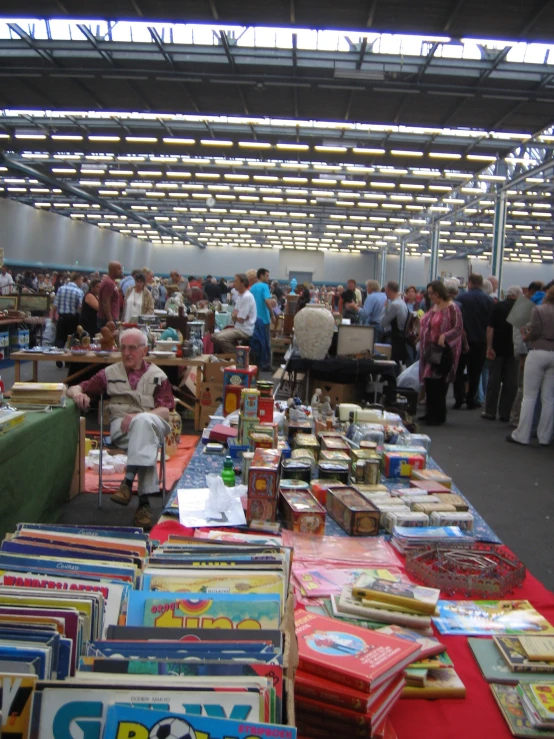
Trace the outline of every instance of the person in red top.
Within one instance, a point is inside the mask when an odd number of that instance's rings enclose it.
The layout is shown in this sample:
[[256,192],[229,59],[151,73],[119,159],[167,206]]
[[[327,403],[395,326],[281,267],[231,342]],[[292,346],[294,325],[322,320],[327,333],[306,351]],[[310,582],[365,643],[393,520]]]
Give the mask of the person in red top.
[[98,329],[100,329],[109,322],[116,322],[119,320],[121,305],[120,294],[115,280],[120,279],[123,275],[122,265],[116,261],[111,261],[108,266],[108,275],[104,277],[101,283],[98,299],[99,304],[98,313]]
[[134,478],[138,475],[138,489],[139,501],[133,524],[148,529],[152,527],[152,516],[149,500],[150,495],[159,493],[159,484],[156,464],[159,446],[169,432],[169,412],[176,406],[170,384],[165,374],[159,367],[145,361],[147,350],[146,337],[139,329],[130,329],[121,333],[120,342],[122,360],[99,371],[90,379],[68,389],[67,394],[82,411],[90,406],[90,396],[109,395],[110,431],[113,443],[127,451],[127,467],[125,477],[116,493],[110,497],[112,502],[127,506],[131,500]]

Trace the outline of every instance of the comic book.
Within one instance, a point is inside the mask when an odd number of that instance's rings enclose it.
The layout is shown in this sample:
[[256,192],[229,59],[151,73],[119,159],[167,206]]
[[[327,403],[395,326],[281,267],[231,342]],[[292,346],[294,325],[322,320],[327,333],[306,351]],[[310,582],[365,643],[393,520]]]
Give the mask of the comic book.
[[26,675],[18,673],[0,673],[0,736],[5,737],[20,737],[20,739],[28,739],[29,735],[33,694],[37,681],[37,675]]
[[279,739],[296,739],[296,728],[277,724],[264,724],[248,721],[235,721],[227,719],[198,716],[182,713],[172,713],[168,711],[152,711],[122,706],[110,706],[108,710],[103,739],[246,739],[254,736],[263,737],[279,737]]
[[493,636],[494,643],[511,671],[519,674],[527,672],[534,673],[554,673],[554,662],[541,662],[529,660],[526,652],[517,636]]
[[173,711],[188,716],[231,718],[242,721],[258,721],[264,708],[259,689],[231,688],[227,690],[219,690],[215,687],[207,688],[201,686],[197,688],[173,682],[154,687],[150,684],[134,685],[97,683],[96,684],[80,683],[38,683],[33,707],[32,734],[38,739],[67,739],[72,736],[71,725],[80,725],[80,720],[97,724],[96,733],[87,736],[102,736],[102,730],[110,707],[118,704],[140,706],[147,710],[141,712]]
[[364,574],[381,578],[387,578],[390,574],[390,570],[386,569],[336,568],[332,567],[310,568],[295,565],[293,569],[294,577],[302,589],[303,593],[310,598],[328,597],[334,594],[339,595],[345,585],[353,586],[357,579]]
[[167,592],[133,591],[129,596],[127,616],[127,625],[136,626],[217,628],[276,629],[280,627],[281,597],[277,594],[245,594],[241,595],[215,592],[207,594],[195,592]]
[[516,686],[493,683],[490,686],[492,693],[507,723],[510,730],[513,735],[522,739],[554,739],[554,731],[534,728],[526,713]]

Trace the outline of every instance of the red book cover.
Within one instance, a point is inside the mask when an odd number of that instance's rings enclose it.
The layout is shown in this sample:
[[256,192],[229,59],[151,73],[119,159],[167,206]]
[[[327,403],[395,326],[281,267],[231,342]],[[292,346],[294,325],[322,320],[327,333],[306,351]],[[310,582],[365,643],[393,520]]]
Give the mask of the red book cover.
[[360,691],[370,692],[415,660],[420,650],[419,645],[342,622],[306,611],[295,611],[295,622],[299,654],[298,668],[336,682],[353,687]]
[[316,719],[340,723],[359,728],[364,727],[372,731],[378,726],[400,696],[405,683],[403,676],[400,676],[390,684],[379,700],[375,703],[367,713],[363,714],[344,708],[332,705],[301,696],[295,696],[295,712],[301,716],[313,715]]
[[383,683],[370,694],[348,687],[301,670],[296,670],[294,687],[295,696],[302,696],[347,709],[362,714],[367,713],[396,678],[396,676]]
[[229,427],[222,424],[216,424],[210,431],[210,435],[209,437],[210,441],[214,441],[224,443],[230,438],[236,438],[238,434],[238,429]]

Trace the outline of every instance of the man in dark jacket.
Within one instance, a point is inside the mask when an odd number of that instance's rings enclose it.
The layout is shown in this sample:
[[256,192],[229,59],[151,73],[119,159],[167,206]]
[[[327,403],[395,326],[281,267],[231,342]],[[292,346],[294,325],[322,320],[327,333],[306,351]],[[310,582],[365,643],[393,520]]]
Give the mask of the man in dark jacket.
[[[480,404],[475,399],[482,370],[486,359],[487,343],[486,333],[493,301],[483,290],[483,276],[473,272],[468,279],[468,291],[458,297],[458,301],[461,306],[464,326],[469,348],[469,352],[460,356],[454,388],[455,403],[453,409],[460,409],[465,402],[468,409],[479,408]],[[466,366],[468,386],[467,395],[465,391],[465,378],[464,373]]]
[[517,393],[519,364],[519,357],[515,355],[513,337],[513,326],[506,320],[518,297],[523,294],[520,286],[510,286],[506,293],[506,299],[496,303],[491,310],[487,332],[487,358],[489,362],[489,378],[486,395],[485,411],[480,416],[487,420],[496,420],[497,409],[501,421],[508,422],[513,404]]

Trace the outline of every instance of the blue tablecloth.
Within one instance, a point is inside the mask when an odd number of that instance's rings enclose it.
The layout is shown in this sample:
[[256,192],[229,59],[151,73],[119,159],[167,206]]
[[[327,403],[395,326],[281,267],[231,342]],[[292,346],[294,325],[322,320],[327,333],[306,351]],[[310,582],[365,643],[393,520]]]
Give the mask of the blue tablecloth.
[[[177,484],[164,511],[168,515],[178,515],[177,502],[177,488],[193,488],[206,487],[206,475],[210,473],[218,474],[222,471],[224,456],[203,453],[204,445],[199,443],[186,469]],[[474,534],[477,539],[492,543],[503,543],[458,488],[453,484],[452,491],[459,494],[467,501],[474,518]],[[327,516],[325,535],[348,536],[331,517]],[[392,479],[382,477],[381,482],[391,488],[404,485],[408,481],[401,479]],[[429,456],[427,466],[432,469],[441,469],[437,463]],[[240,483],[240,475],[236,479]],[[217,412],[221,411],[221,407]]]

